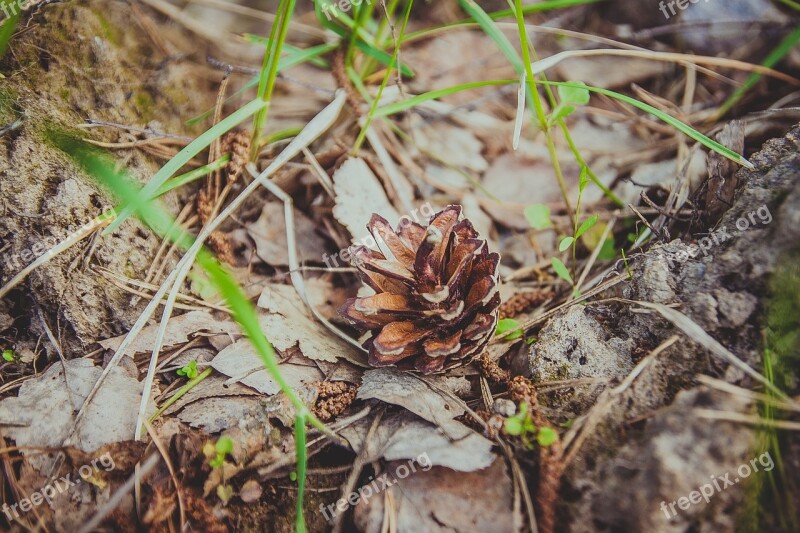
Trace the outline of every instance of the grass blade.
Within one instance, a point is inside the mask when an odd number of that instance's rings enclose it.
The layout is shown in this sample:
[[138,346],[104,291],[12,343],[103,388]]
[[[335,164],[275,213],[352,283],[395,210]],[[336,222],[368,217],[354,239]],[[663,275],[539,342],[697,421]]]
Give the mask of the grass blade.
[[[211,283],[223,297],[230,310],[231,314],[255,349],[265,367],[295,408],[298,422],[303,428],[295,428],[298,446],[302,440],[303,453],[298,453],[298,461],[305,460],[305,421],[325,432],[330,432],[309,410],[282,375],[274,349],[262,331],[256,310],[240,286],[232,276],[207,249],[202,248],[197,255],[197,262],[207,274]],[[66,153],[83,169],[118,197],[142,194],[124,173],[116,169],[114,163],[87,144],[60,133],[51,132],[49,136],[54,145]],[[154,201],[143,202],[136,214],[157,233],[177,243],[187,250],[195,240],[174,223],[171,216]],[[302,514],[297,518],[299,531],[305,531]],[[298,477],[305,474],[305,464],[298,464]]]
[[185,147],[161,168],[140,191],[134,192],[134,196],[129,197],[117,218],[102,233],[106,235],[114,231],[126,218],[146,204],[155,193],[171,176],[219,137],[231,130],[268,104],[259,100],[253,100],[224,119],[206,131]]
[[0,59],[4,56],[5,52],[17,26],[19,20],[21,16],[21,10],[19,10],[14,14],[5,20],[0,28]]
[[492,18],[473,0],[460,0],[459,3],[464,10],[474,19],[485,33],[493,40],[504,55],[513,66],[518,75],[522,75],[523,65],[518,53],[511,43],[497,26]]
[[713,140],[679,120],[650,105],[623,94],[609,90],[591,86],[569,82],[559,82],[536,80],[536,83],[541,84],[579,88],[584,88],[592,92],[605,95],[631,105],[654,116],[710,149],[731,160],[751,170],[755,168],[746,158],[732,150]]
[[425,102],[441,98],[461,91],[478,88],[492,86],[516,84],[520,81],[515,79],[513,80],[491,80],[475,82],[470,82],[432,91],[415,96],[403,101],[385,105],[377,108],[372,117],[380,117],[394,114],[405,111]]

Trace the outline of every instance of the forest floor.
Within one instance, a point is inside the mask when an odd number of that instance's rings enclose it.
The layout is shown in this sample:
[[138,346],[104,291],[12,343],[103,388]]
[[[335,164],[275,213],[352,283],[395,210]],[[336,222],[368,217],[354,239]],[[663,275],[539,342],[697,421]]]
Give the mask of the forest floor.
[[800,6],[793,0],[674,2],[591,0],[512,1],[142,0],[0,2],[0,345],[1,528],[16,531],[510,531],[796,531],[800,529],[800,88]]

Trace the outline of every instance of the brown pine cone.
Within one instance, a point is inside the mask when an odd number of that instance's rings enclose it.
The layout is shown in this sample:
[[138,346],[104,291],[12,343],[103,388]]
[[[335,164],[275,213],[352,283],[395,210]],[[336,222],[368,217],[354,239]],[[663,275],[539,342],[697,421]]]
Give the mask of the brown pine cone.
[[368,297],[348,299],[339,312],[361,331],[371,333],[362,346],[369,350],[369,363],[375,367],[393,365],[406,369],[414,369],[427,374],[466,364],[480,354],[495,330],[500,299],[497,289],[499,255],[488,251],[486,241],[477,238],[478,234],[468,220],[461,220],[461,207],[451,205],[432,217],[427,228],[408,219],[403,219],[395,232],[384,218],[374,213],[367,227],[383,252],[374,251],[362,245],[351,247],[352,263],[359,269],[362,280],[378,293]]

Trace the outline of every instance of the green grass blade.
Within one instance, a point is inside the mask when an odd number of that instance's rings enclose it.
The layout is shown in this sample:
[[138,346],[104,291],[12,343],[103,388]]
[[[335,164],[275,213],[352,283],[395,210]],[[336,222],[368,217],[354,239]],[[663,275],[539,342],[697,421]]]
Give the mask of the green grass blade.
[[304,511],[303,507],[307,460],[306,445],[306,421],[304,415],[299,415],[296,417],[294,430],[295,434],[295,441],[297,465],[297,477],[298,491],[296,512],[295,529],[296,533],[305,533],[306,529],[304,517]]
[[[761,66],[772,68],[790,52],[793,50],[800,40],[800,26],[790,34],[784,38],[781,42],[764,60],[761,64]],[[720,107],[716,114],[718,119],[725,115],[753,86],[755,86],[762,77],[760,73],[751,73],[744,82]]]
[[171,176],[219,137],[231,130],[267,104],[259,100],[253,100],[218,123],[199,136],[177,154],[162,167],[140,191],[134,193],[134,196],[128,198],[122,210],[116,220],[109,225],[103,233],[104,235],[111,234],[126,218],[146,204],[155,193]]
[[582,87],[592,92],[605,95],[631,105],[654,116],[710,149],[731,160],[749,169],[754,169],[753,165],[743,156],[713,140],[691,127],[677,119],[650,105],[623,94],[601,88],[568,82],[559,82],[536,80],[537,84],[573,87]]
[[[550,10],[600,2],[605,0],[555,0],[540,2],[522,7],[523,14],[527,14],[546,11]],[[441,32],[449,30],[457,26],[469,27],[474,25],[473,19],[464,19],[458,21],[431,28],[427,28],[413,32],[408,33],[403,40],[401,44],[411,41],[431,36]],[[508,9],[499,11],[486,13],[490,19],[495,20],[512,16],[515,14],[514,10]]]
[[230,156],[226,154],[215,161],[169,180],[162,185],[156,192],[154,196],[158,197],[182,186],[197,180],[215,171],[220,170],[226,167],[230,160]]
[[[366,55],[375,59],[388,67],[392,63],[392,55],[380,49],[372,47],[361,41],[356,41],[356,48],[366,54]],[[411,68],[401,62],[398,67],[397,67],[404,76],[411,78],[415,76],[414,72]]]
[[513,66],[518,75],[521,75],[523,68],[523,64],[516,50],[508,39],[497,26],[492,18],[473,0],[458,0],[461,6],[478,24],[481,28],[496,44],[504,55]]
[[[352,149],[352,154],[357,154],[366,136],[367,131],[373,119],[378,108],[378,103],[380,100],[384,90],[387,85],[400,51],[400,46],[397,46],[394,50],[387,70],[384,76],[376,96],[371,105],[370,110],[366,118]],[[409,0],[404,13],[401,27],[399,33],[400,38],[404,34],[410,17],[411,9],[413,5],[413,0]]]
[[441,98],[461,91],[484,87],[493,86],[516,84],[519,80],[485,80],[487,81],[470,82],[428,92],[409,98],[403,101],[385,105],[377,108],[374,113],[373,117],[381,117],[390,115],[405,111],[425,102]]
[[[303,425],[302,429],[296,429],[305,451],[305,420],[325,433],[330,432],[308,409],[281,374],[275,351],[263,333],[256,310],[240,286],[231,275],[208,250],[203,248],[197,255],[197,262],[207,274],[211,283],[223,297],[233,317],[255,349],[265,367],[295,408],[299,423]],[[133,194],[142,194],[124,173],[116,169],[114,164],[91,146],[60,133],[50,132],[49,136],[52,143],[67,154],[82,168],[118,197],[127,197]],[[194,239],[173,222],[172,217],[153,200],[142,204],[137,211],[138,216],[157,233],[179,244],[183,248],[188,250]],[[298,478],[305,475],[305,464],[298,464]],[[306,458],[304,453],[298,455],[298,461]]]
[[0,29],[0,58],[2,58],[13,35],[21,16],[21,9],[10,17],[5,19],[2,26]]
[[[290,47],[291,51],[283,57],[279,63],[278,68],[279,73],[294,66],[301,64],[307,61],[317,66],[324,68],[329,68],[330,64],[320,56],[337,48],[339,44],[324,44],[303,49],[284,45],[285,49]],[[243,94],[250,89],[258,86],[260,80],[259,76],[254,76],[230,96],[225,99],[224,103],[228,104]],[[214,113],[215,108],[211,108],[206,111],[186,121],[186,126],[191,126],[204,120]],[[260,36],[253,36],[263,40],[258,43],[260,44],[268,41]]]
[[[525,15],[533,13],[565,8],[601,2],[602,0],[551,0],[540,2],[522,7],[522,14]],[[488,13],[488,15],[491,19],[495,20],[503,18],[515,16],[515,10],[511,9],[507,9]]]
[[[267,104],[271,99],[278,72],[278,66],[282,52],[282,48],[287,36],[289,24],[296,4],[296,0],[281,0],[278,12],[278,18],[273,25],[266,50],[259,81],[257,98]],[[269,108],[266,105],[255,112],[250,152],[251,160],[255,159],[261,146],[261,142]]]

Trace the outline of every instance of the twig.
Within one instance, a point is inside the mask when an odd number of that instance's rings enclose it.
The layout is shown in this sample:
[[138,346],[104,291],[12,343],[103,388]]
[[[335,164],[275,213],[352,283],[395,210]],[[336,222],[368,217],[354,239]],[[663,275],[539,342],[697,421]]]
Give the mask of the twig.
[[160,457],[159,453],[154,453],[145,462],[111,497],[106,504],[93,515],[78,531],[78,533],[90,533],[97,529],[107,515],[115,509],[121,503],[123,499],[133,488],[136,482],[143,478],[158,464]]

